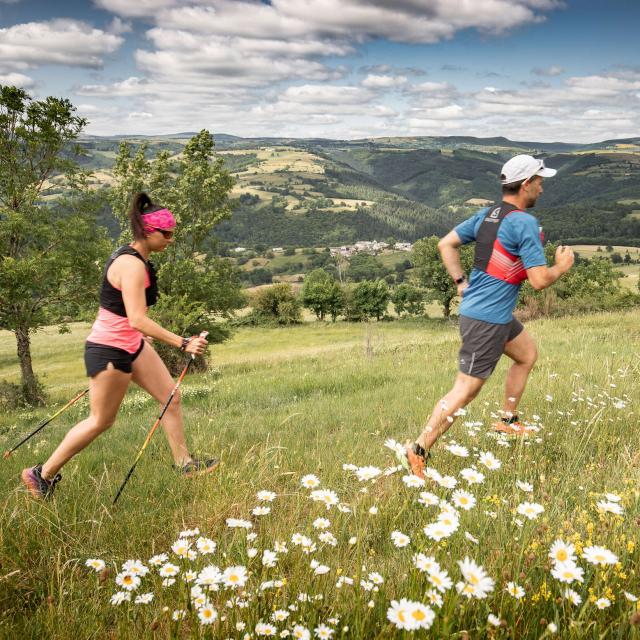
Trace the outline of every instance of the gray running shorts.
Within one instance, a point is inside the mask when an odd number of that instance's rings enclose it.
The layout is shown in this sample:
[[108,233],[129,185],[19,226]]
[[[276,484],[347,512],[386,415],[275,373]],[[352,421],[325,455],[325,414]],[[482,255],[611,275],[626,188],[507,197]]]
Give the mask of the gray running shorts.
[[504,351],[505,344],[517,337],[524,329],[523,324],[514,317],[509,324],[496,324],[465,317],[460,315],[459,326],[462,342],[458,359],[460,372],[477,378],[486,379],[491,375]]

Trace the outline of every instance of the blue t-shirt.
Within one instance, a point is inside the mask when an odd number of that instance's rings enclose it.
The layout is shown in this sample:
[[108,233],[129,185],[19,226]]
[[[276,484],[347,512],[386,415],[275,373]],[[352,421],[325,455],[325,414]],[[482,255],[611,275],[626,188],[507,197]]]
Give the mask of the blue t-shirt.
[[[471,272],[468,286],[463,295],[459,310],[460,315],[490,323],[505,324],[511,322],[519,291],[521,285],[508,283],[475,268]],[[498,230],[497,238],[508,252],[519,257],[526,269],[547,264],[540,236],[540,228],[537,220],[533,215],[523,212],[513,212],[504,218]],[[454,228],[464,245],[476,240],[478,230],[489,209],[485,208]]]

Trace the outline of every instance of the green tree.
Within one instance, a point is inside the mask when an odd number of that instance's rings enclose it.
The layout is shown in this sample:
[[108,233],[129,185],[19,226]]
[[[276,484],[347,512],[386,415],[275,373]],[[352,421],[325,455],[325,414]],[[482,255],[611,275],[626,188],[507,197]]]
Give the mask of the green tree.
[[323,269],[319,268],[312,271],[305,277],[302,293],[302,301],[305,306],[314,312],[319,320],[323,320],[327,314],[331,315],[333,321],[335,321],[342,310],[344,303],[344,295],[342,289],[339,284],[332,276]]
[[364,280],[374,280],[384,278],[390,271],[374,256],[364,253],[356,253],[350,260],[346,275],[348,279],[354,282],[360,282]]
[[[244,305],[237,271],[231,261],[216,255],[217,243],[213,230],[223,220],[231,216],[231,208],[228,196],[235,181],[224,167],[222,158],[214,156],[214,144],[212,135],[204,129],[188,141],[178,161],[172,161],[168,152],[163,150],[152,162],[146,156],[146,145],[142,145],[134,155],[128,143],[122,142],[114,167],[115,183],[108,194],[114,213],[121,225],[123,242],[129,239],[127,212],[129,202],[135,192],[146,189],[153,200],[167,207],[174,213],[178,224],[173,245],[165,253],[152,257],[157,266],[160,295],[158,303],[152,310],[153,317],[169,330],[182,335],[190,335],[208,329],[211,341],[218,342],[224,340],[229,333],[226,325],[215,320],[228,318],[231,311]],[[159,343],[158,350],[172,370],[179,368],[184,358],[175,350]]]
[[[449,317],[451,310],[451,303],[457,295],[457,288],[442,261],[438,249],[439,238],[435,236],[430,236],[415,243],[413,247],[412,261],[415,266],[419,282],[428,292],[429,298],[438,302],[443,306],[444,317]],[[468,278],[473,265],[474,256],[472,247],[463,245],[460,249],[461,267]]]
[[396,287],[391,296],[391,301],[394,305],[397,314],[400,316],[404,313],[411,316],[420,315],[424,312],[424,295],[421,290],[407,283],[403,283]]
[[380,320],[386,312],[390,296],[387,284],[382,280],[371,281],[365,280],[352,287],[349,291],[345,309],[347,319],[353,321],[361,321],[373,318]]
[[[0,85],[0,327],[15,333],[20,366],[23,398],[28,404],[39,404],[45,398],[33,370],[30,343],[31,334],[42,326],[63,321],[66,314],[72,313],[96,298],[100,279],[99,263],[108,253],[110,246],[106,236],[96,224],[96,215],[101,205],[99,197],[89,189],[87,175],[80,171],[76,159],[81,152],[71,144],[86,125],[86,120],[75,115],[75,108],[68,100],[51,97],[34,101],[23,89]],[[62,196],[45,203],[43,197],[52,179],[62,191]]]
[[269,320],[273,320],[279,324],[288,325],[298,323],[302,321],[301,308],[300,303],[289,284],[281,283],[263,289],[258,292],[254,298],[253,305],[256,312]]

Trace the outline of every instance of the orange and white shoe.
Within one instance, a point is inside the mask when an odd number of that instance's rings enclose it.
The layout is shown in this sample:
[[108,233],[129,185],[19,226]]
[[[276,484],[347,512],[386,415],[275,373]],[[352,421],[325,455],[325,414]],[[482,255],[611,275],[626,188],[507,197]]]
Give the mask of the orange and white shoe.
[[427,461],[430,455],[431,454],[420,447],[416,443],[406,442],[404,451],[402,453],[398,453],[398,459],[401,465],[409,472],[424,480],[426,479],[425,470]]
[[513,435],[523,437],[527,437],[534,429],[528,427],[518,421],[507,423],[501,420],[493,424],[493,429],[508,435]]

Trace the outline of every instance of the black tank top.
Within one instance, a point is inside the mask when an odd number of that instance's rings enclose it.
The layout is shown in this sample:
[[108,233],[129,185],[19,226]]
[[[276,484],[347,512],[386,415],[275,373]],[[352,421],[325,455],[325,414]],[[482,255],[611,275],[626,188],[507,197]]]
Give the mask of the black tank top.
[[158,294],[157,279],[155,270],[151,262],[145,261],[141,254],[128,244],[116,250],[110,257],[106,264],[103,275],[103,280],[100,295],[100,306],[105,309],[119,316],[126,317],[126,311],[121,291],[112,286],[107,277],[107,272],[114,260],[123,255],[133,255],[139,259],[144,263],[148,273],[150,283],[145,290],[146,304],[148,308],[157,302]]

